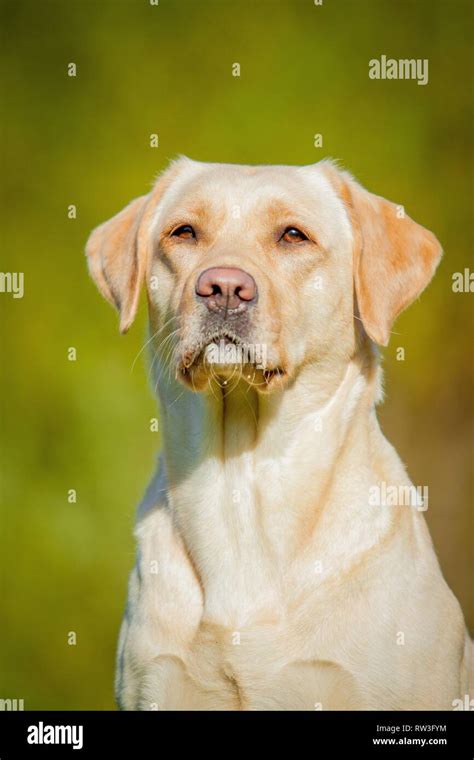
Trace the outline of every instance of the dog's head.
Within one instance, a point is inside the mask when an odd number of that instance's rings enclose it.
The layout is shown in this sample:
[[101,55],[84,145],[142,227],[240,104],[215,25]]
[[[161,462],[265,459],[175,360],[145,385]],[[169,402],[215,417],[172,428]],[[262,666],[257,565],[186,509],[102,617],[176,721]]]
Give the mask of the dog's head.
[[200,163],[183,158],[171,164],[148,195],[140,197],[92,233],[86,247],[90,270],[102,294],[119,310],[121,329],[125,333],[135,317],[141,286],[146,283],[155,350],[181,381],[196,391],[238,375],[263,393],[282,386],[296,376],[302,367],[333,355],[349,359],[362,339],[386,346],[395,317],[428,285],[442,253],[436,237],[410,219],[401,207],[368,192],[328,161],[308,166],[248,166]]

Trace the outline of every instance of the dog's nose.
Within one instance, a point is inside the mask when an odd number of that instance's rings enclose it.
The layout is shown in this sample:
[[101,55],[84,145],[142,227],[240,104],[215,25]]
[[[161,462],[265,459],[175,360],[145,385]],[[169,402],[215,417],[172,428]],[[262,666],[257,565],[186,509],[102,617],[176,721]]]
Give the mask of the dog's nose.
[[248,273],[238,268],[224,267],[214,267],[203,271],[199,276],[196,283],[196,294],[205,300],[207,308],[213,311],[235,309],[240,306],[247,307],[257,300],[257,286],[253,277]]

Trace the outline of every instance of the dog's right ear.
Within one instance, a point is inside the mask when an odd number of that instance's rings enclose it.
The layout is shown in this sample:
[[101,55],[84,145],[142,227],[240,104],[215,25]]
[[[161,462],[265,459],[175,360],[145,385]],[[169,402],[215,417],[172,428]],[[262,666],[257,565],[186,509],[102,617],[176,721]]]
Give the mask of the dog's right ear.
[[116,215],[98,227],[91,233],[86,246],[86,253],[90,272],[103,296],[120,312],[120,332],[125,333],[133,322],[137,309],[140,291],[145,276],[146,258],[146,248],[139,239],[139,228],[149,197],[149,195],[138,197]]
[[132,324],[136,314],[141,288],[145,280],[149,244],[148,237],[149,223],[158,203],[169,186],[186,166],[192,166],[194,162],[183,156],[171,163],[164,173],[159,176],[151,192],[134,200],[120,212],[94,230],[87,241],[86,248],[89,270],[103,296],[120,312],[120,332],[125,333]]

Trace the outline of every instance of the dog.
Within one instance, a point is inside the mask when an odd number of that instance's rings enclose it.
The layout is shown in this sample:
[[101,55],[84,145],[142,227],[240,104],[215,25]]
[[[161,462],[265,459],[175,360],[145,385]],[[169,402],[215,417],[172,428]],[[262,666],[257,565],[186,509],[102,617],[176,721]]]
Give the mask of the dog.
[[122,333],[132,325],[143,285],[148,297],[153,380],[159,399],[163,449],[157,470],[138,509],[136,532],[138,551],[119,639],[115,690],[121,710],[393,710],[450,709],[469,692],[471,646],[459,604],[442,576],[418,499],[399,506],[375,505],[369,495],[376,486],[414,489],[399,458],[379,428],[374,407],[383,397],[377,346],[387,346],[395,318],[426,288],[443,253],[434,235],[407,217],[403,208],[367,191],[332,160],[308,166],[252,166],[200,163],[181,156],[164,171],[151,190],[93,231],[86,246],[89,269],[101,293],[119,312]]

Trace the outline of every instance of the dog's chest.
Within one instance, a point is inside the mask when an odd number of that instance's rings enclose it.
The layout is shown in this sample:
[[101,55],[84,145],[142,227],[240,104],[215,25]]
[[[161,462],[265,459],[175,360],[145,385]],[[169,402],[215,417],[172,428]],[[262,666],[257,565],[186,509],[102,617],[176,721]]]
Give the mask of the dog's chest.
[[249,699],[254,685],[258,682],[262,685],[272,671],[278,670],[288,655],[283,653],[280,640],[282,628],[277,621],[262,620],[251,625],[230,627],[208,622],[204,619],[200,624],[195,637],[184,658],[186,669],[191,679],[202,688],[211,692],[215,690],[227,699],[231,698],[241,709]]
[[[164,699],[160,709],[280,710],[295,709],[302,710],[339,709],[360,704],[360,691],[350,673],[336,662],[307,657],[294,638],[294,634],[278,621],[268,621],[234,630],[202,621],[194,639],[182,657],[164,665],[161,675]],[[176,686],[176,704],[174,695]]]

